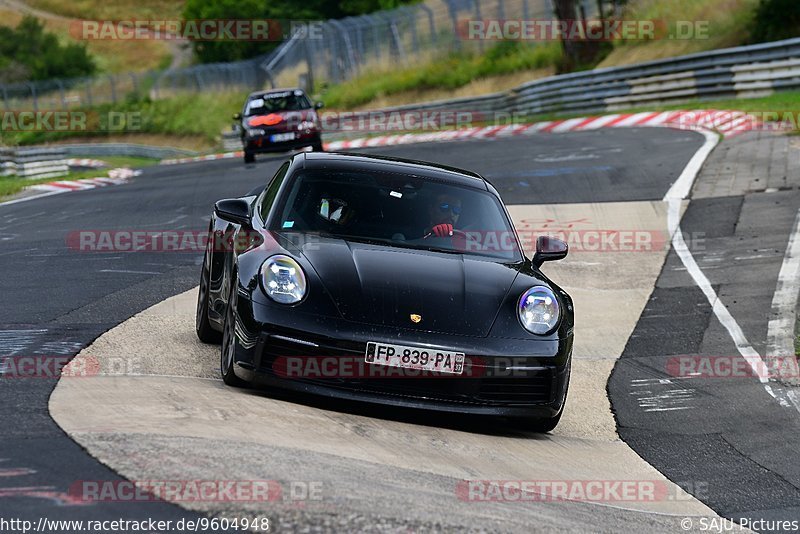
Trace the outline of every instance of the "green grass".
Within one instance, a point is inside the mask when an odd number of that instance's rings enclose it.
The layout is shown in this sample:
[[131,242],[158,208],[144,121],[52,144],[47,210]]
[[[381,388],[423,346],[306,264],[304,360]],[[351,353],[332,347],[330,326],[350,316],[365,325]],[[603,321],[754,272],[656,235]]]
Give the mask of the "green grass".
[[26,186],[58,180],[59,178],[38,179],[38,180],[13,177],[0,177],[0,201],[4,200],[7,197],[15,194],[22,190]]
[[561,49],[558,43],[541,44],[533,46],[511,41],[495,44],[482,55],[471,53],[454,53],[442,59],[403,68],[371,69],[348,81],[329,87],[322,92],[321,97],[331,107],[346,109],[365,104],[380,96],[395,94],[413,90],[438,89],[457,89],[477,79],[516,72],[554,66],[561,60]]
[[111,2],[100,2],[96,0],[27,0],[26,3],[36,8],[62,16],[84,19],[91,19],[128,20],[132,19],[147,20],[167,20],[180,18],[185,1],[181,0],[115,0]]
[[212,142],[219,140],[221,131],[232,124],[232,114],[240,110],[247,93],[227,92],[219,93],[188,94],[153,101],[148,98],[142,99],[131,98],[122,103],[102,105],[85,110],[90,118],[87,124],[89,130],[96,130],[100,128],[99,122],[91,119],[105,116],[109,113],[133,113],[140,124],[131,124],[124,130],[110,131],[42,131],[4,132],[0,133],[0,143],[8,145],[28,145],[67,140],[77,138],[98,141],[109,140],[120,134],[161,134],[181,137],[190,136],[200,136]]
[[159,160],[151,158],[124,156],[96,157],[85,156],[74,156],[77,158],[87,158],[98,159],[107,162],[110,167],[103,169],[70,172],[67,176],[37,179],[33,179],[17,177],[0,177],[0,200],[17,193],[28,186],[55,181],[66,180],[76,180],[87,178],[101,177],[106,176],[107,169],[121,167],[139,168],[157,164]]
[[[641,20],[664,21],[664,29],[666,34],[654,40],[620,41],[613,42],[613,51],[598,65],[603,67],[629,64],[746,44],[750,41],[750,32],[754,22],[755,10],[760,0],[671,0],[667,2],[660,0],[631,0],[624,9],[622,19],[627,20]],[[696,22],[693,27],[698,33],[688,38],[669,38],[671,32],[676,37],[676,21]]]

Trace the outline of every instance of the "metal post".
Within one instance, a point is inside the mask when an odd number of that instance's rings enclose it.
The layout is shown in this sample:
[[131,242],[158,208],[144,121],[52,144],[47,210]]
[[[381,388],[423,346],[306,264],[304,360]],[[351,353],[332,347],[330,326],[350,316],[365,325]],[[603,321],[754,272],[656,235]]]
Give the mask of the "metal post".
[[348,35],[346,26],[337,20],[329,20],[330,24],[338,29],[340,33],[339,34],[344,43],[347,56],[350,66],[352,70],[357,70],[357,66],[353,49],[352,44]]
[[428,20],[430,36],[433,43],[436,38],[436,31],[432,9],[425,4],[417,4],[415,7],[422,10],[426,12]]
[[458,36],[459,28],[458,30],[457,10],[453,0],[445,0],[447,4],[449,14],[452,22],[453,36],[453,41],[454,47],[457,51],[461,48],[461,44],[460,40]]
[[407,6],[405,6],[397,10],[405,15],[409,23],[412,39],[412,44],[413,50],[415,55],[419,53],[419,45],[416,24],[416,15],[413,9]]
[[312,58],[308,36],[307,35],[304,41],[304,49],[307,68],[307,83],[308,89],[310,93],[314,91],[314,78],[313,71]]
[[[480,5],[480,0],[473,0],[474,2],[475,12],[474,10],[476,20],[482,20]],[[478,45],[481,52],[485,51],[484,50],[484,44],[482,39],[478,39]]]
[[380,48],[381,41],[379,31],[379,25],[373,19],[373,15],[366,15],[371,22],[372,20],[373,36],[373,43],[375,51],[375,56],[377,60],[380,60],[381,53]]
[[26,82],[26,83],[30,88],[33,101],[33,109],[34,111],[38,111],[38,99],[35,84],[31,82]]
[[395,20],[393,18],[390,25],[390,28],[401,62],[406,63],[407,60],[400,37],[398,28]]
[[109,78],[111,91],[112,103],[116,104],[117,101],[116,96],[116,88],[115,79],[113,75],[109,75],[108,78]]
[[56,79],[55,81],[59,88],[60,97],[61,101],[61,105],[62,109],[66,109],[67,105],[65,95],[65,91],[64,86],[61,80],[60,79]]
[[338,60],[340,56],[339,51],[339,45],[336,34],[328,23],[324,26],[329,33],[329,39],[330,46],[328,47],[328,51],[330,74],[331,79],[335,82],[339,82],[343,79],[340,74],[340,68]]

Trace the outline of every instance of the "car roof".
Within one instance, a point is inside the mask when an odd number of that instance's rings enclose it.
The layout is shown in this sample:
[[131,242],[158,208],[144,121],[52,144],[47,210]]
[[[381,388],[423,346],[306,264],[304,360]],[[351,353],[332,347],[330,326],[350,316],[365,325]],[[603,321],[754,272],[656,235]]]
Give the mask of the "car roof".
[[309,152],[304,152],[294,155],[293,159],[303,158],[303,169],[319,169],[332,168],[340,170],[378,170],[386,172],[399,172],[411,174],[425,178],[435,179],[484,190],[489,190],[486,180],[477,173],[459,168],[444,165],[408,159],[374,155],[327,152],[323,153]]

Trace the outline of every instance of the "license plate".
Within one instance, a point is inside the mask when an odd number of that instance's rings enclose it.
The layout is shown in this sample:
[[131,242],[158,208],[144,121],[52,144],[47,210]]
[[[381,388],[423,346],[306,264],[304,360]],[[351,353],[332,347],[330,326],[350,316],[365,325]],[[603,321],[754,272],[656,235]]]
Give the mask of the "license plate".
[[290,140],[293,140],[295,134],[292,132],[287,133],[275,134],[270,136],[270,140],[273,142],[278,142]]
[[464,365],[464,353],[382,343],[368,342],[365,359],[367,363],[420,370],[457,374],[462,374]]

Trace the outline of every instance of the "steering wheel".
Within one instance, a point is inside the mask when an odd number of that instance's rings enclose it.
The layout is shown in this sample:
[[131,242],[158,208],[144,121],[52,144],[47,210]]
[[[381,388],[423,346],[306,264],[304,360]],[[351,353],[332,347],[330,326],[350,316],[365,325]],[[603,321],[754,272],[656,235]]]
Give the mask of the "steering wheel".
[[[474,242],[480,244],[480,241],[472,234],[454,228],[452,232],[453,232],[453,236],[442,236],[445,237],[449,237],[451,238],[457,235],[464,237],[466,239],[470,239]],[[433,232],[429,232],[429,233],[422,237],[423,240],[427,239],[431,237],[437,237]]]

